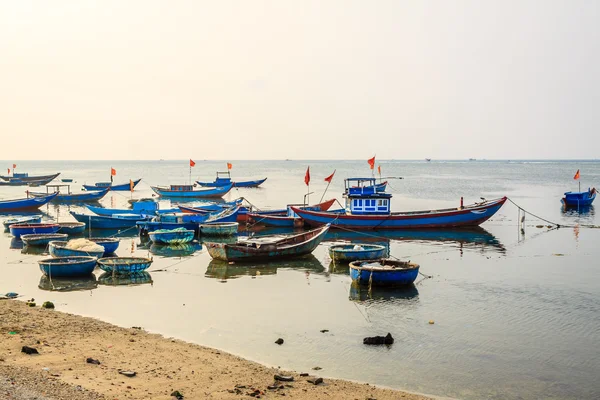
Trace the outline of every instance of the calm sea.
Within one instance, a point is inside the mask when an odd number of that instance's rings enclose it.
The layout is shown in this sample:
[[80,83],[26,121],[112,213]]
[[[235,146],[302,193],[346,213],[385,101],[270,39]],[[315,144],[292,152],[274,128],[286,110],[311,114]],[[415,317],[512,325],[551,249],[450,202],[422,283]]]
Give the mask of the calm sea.
[[[52,300],[60,310],[94,317],[126,327],[141,326],[150,331],[218,348],[267,364],[304,372],[318,366],[323,377],[338,377],[435,395],[471,399],[600,398],[600,262],[600,230],[577,225],[600,225],[593,208],[586,213],[564,212],[559,201],[564,191],[578,189],[572,175],[580,168],[582,188],[600,184],[600,162],[568,161],[433,161],[381,161],[382,175],[389,178],[394,210],[413,210],[459,206],[461,195],[467,203],[505,195],[530,212],[567,227],[549,230],[544,223],[526,213],[524,234],[519,232],[517,207],[508,203],[480,229],[464,231],[411,231],[365,235],[341,231],[331,233],[311,257],[300,260],[247,266],[213,263],[201,245],[173,249],[142,244],[134,231],[124,232],[118,255],[152,255],[155,259],[146,280],[131,282],[101,276],[83,281],[49,281],[42,277],[36,263],[42,256],[24,248],[7,233],[0,236],[0,293],[14,291],[41,301]],[[308,165],[311,169],[310,203],[319,201],[327,184],[322,179],[336,170],[335,178],[324,198],[341,197],[343,178],[370,175],[366,161],[232,161],[235,179],[269,177],[263,188],[233,190],[225,200],[242,196],[260,208],[277,208],[302,201],[307,190],[303,179]],[[423,273],[434,278],[420,277],[414,287],[402,290],[366,290],[352,287],[347,268],[331,264],[326,247],[334,240],[381,243],[389,247],[391,255],[419,263]],[[150,185],[189,182],[188,161],[105,162],[101,161],[19,161],[17,171],[36,173],[62,172],[60,178],[73,178],[72,190],[79,191],[82,184],[108,180],[110,167],[117,169],[116,183],[143,178],[133,197],[151,197]],[[227,168],[225,162],[197,161],[192,179],[212,180],[215,171]],[[397,341],[390,347],[368,347],[361,344],[364,336],[385,335],[390,331]],[[81,206],[47,206],[41,209],[48,217],[71,221],[69,210],[84,210]],[[100,202],[107,207],[125,207],[131,194],[113,192]],[[0,198],[23,197],[25,188],[0,188]],[[282,347],[272,343],[279,337],[286,339]]]

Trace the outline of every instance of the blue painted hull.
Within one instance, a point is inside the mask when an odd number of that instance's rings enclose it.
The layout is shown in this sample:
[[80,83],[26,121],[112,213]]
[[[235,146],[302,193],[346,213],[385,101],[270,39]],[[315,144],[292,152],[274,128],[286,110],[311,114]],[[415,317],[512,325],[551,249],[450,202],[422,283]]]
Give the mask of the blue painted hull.
[[47,246],[51,241],[60,240],[64,240],[69,236],[65,234],[59,234],[55,233],[53,234],[34,234],[30,235],[30,234],[21,235],[21,240],[28,246]]
[[85,232],[86,226],[86,224],[82,222],[70,222],[68,223],[59,223],[60,228],[59,229],[59,233],[72,234],[81,234]]
[[40,269],[45,275],[53,277],[64,277],[85,276],[89,276],[93,271],[96,265],[96,257],[68,257],[66,258],[59,258],[47,259],[38,261]]
[[169,230],[171,231],[159,232],[150,232],[149,235],[151,240],[156,243],[171,244],[183,244],[191,242],[194,238],[195,232],[194,230]]
[[149,259],[136,257],[110,257],[106,258],[102,258],[98,260],[98,265],[102,270],[119,275],[125,275],[143,272],[151,266],[153,260]]
[[169,188],[156,187],[152,186],[152,190],[157,194],[162,197],[169,198],[219,198],[223,196],[229,192],[234,185],[230,184],[229,185],[221,187],[210,189],[199,190],[181,191],[172,190]]
[[123,229],[135,227],[137,222],[144,219],[138,216],[134,216],[130,218],[122,218],[99,216],[95,216],[83,214],[78,213],[71,211],[71,214],[77,221],[85,223],[88,225],[89,229]]
[[[115,185],[108,182],[100,182],[102,183],[97,183],[93,185],[83,185],[84,189],[91,191],[95,191],[102,190],[109,187],[111,191],[130,191],[130,183],[127,183]],[[138,185],[141,179],[133,181],[134,187]]]
[[10,234],[19,239],[21,235],[32,234],[45,234],[56,233],[59,229],[59,225],[55,224],[25,224],[19,225],[20,224],[9,225]]
[[56,257],[69,257],[80,256],[101,257],[104,255],[104,251],[85,251],[73,249],[66,248],[67,242],[65,241],[57,241],[59,240],[50,242],[49,247],[49,252],[51,256]]
[[360,285],[385,286],[399,286],[412,284],[418,276],[419,270],[419,266],[415,264],[415,267],[409,268],[404,268],[379,270],[360,266],[361,262],[360,261],[356,261],[350,264],[350,276],[353,281]]
[[40,223],[42,219],[42,215],[34,215],[32,216],[27,216],[15,218],[11,218],[4,221],[3,222],[4,227],[7,231],[11,224],[32,223],[32,224],[39,223]]
[[299,227],[303,226],[303,221],[299,218],[284,216],[271,215],[257,214],[252,213],[248,215],[248,219],[251,224],[259,224],[267,227],[271,227],[290,228]]
[[246,181],[232,182],[224,180],[209,182],[204,182],[196,181],[197,184],[203,187],[222,187],[232,183],[234,187],[238,187],[238,188],[242,187],[247,188],[257,187],[264,183],[268,179],[266,178],[263,179]]
[[118,248],[120,243],[119,239],[110,238],[93,237],[87,239],[89,240],[104,247],[104,257],[105,255],[115,253]]
[[355,250],[355,244],[349,244],[347,245],[334,245],[329,248],[329,254],[332,260],[347,262],[359,260],[380,259],[386,256],[387,250],[386,246],[366,244],[357,244],[363,248],[362,250]]
[[0,201],[0,213],[18,211],[35,210],[53,200],[57,195],[57,193],[54,193],[47,196],[13,200],[6,200]]
[[199,223],[195,222],[173,222],[151,221],[138,221],[136,224],[140,233],[140,234],[149,233],[153,232],[157,230],[169,230],[180,229],[193,230],[197,236],[199,232]]
[[494,215],[506,201],[506,197],[480,205],[467,206],[461,209],[454,209],[432,210],[416,212],[394,213],[387,215],[353,215],[303,210],[292,206],[293,211],[303,219],[309,226],[320,226],[328,223],[335,227],[360,230],[385,229],[402,229],[447,228],[479,225]]
[[[66,194],[60,193],[52,200],[53,202],[64,203],[91,202],[101,200],[110,190],[106,189],[104,190],[89,191],[87,192]],[[34,192],[30,192],[30,195],[37,197],[44,197],[48,195],[44,193]]]
[[591,206],[596,197],[596,189],[584,192],[566,192],[562,202],[565,206],[570,207],[576,208],[587,207]]

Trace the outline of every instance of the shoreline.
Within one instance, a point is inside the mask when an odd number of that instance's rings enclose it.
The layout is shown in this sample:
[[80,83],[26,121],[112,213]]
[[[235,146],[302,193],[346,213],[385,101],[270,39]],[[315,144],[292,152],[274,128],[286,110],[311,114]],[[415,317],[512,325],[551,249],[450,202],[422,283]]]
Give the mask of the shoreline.
[[[15,400],[36,397],[43,399],[172,399],[171,394],[178,391],[187,399],[207,398],[230,399],[243,397],[268,398],[292,397],[298,399],[395,399],[420,400],[433,398],[417,394],[339,379],[325,378],[323,383],[316,385],[307,381],[319,377],[318,371],[307,371],[310,376],[302,376],[297,372],[280,370],[215,349],[147,332],[142,329],[124,328],[95,319],[37,307],[30,307],[18,300],[0,300],[0,334],[4,338],[0,343],[0,395],[12,395]],[[21,352],[22,346],[35,347],[40,354],[31,356]],[[294,377],[292,382],[274,381],[274,374]],[[127,377],[118,371],[133,371],[137,376]],[[98,360],[100,365],[85,362],[87,358]]]

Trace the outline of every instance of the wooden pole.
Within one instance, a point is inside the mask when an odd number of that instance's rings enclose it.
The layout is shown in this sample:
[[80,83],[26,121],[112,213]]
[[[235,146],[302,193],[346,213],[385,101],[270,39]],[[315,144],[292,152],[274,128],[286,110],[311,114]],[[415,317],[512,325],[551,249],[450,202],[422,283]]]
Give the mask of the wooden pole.
[[320,200],[320,204],[322,202],[325,195],[331,183],[331,181],[328,181],[328,184],[325,190],[324,191],[322,196]]

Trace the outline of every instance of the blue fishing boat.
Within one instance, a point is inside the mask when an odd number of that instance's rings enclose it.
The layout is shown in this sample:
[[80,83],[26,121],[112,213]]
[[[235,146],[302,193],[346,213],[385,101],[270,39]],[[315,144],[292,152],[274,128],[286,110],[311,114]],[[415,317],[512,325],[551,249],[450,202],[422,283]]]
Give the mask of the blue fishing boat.
[[474,226],[481,224],[494,215],[506,201],[506,197],[489,201],[485,200],[471,205],[445,209],[404,212],[390,212],[391,194],[378,192],[372,185],[360,187],[353,187],[353,181],[360,178],[346,179],[346,191],[344,195],[346,199],[346,213],[323,212],[306,210],[296,207],[291,208],[297,214],[310,226],[319,226],[325,224],[330,224],[334,227],[363,230],[376,229],[408,229],[431,228],[448,228]]
[[97,215],[104,216],[111,216],[115,214],[136,214],[142,216],[142,215],[146,216],[151,215],[171,213],[176,213],[180,211],[179,208],[164,209],[160,209],[160,206],[158,202],[136,202],[132,204],[132,209],[121,209],[107,208],[89,205],[85,205],[89,210]]
[[118,275],[126,275],[134,273],[138,273],[144,271],[150,267],[153,261],[152,259],[137,257],[109,257],[105,258],[101,258],[97,261],[100,268],[104,271]]
[[211,203],[203,204],[195,206],[186,206],[178,205],[179,210],[184,213],[199,214],[204,214],[217,211],[223,211],[223,210],[238,206],[242,206],[243,198],[239,198],[231,202],[215,203]]
[[56,193],[43,197],[30,198],[11,200],[4,200],[0,201],[0,213],[2,213],[18,211],[35,210],[48,203],[54,199],[58,195]]
[[564,197],[561,201],[565,207],[579,208],[591,206],[593,202],[596,197],[597,192],[595,188],[589,188],[588,191],[582,192],[565,192]]
[[137,221],[146,220],[150,220],[150,217],[142,217],[137,214],[114,214],[111,216],[100,216],[83,214],[71,211],[71,214],[77,221],[86,223],[89,229],[122,229],[135,227]]
[[3,221],[3,223],[5,230],[8,230],[10,225],[14,224],[31,223],[40,223],[42,219],[42,215],[30,215],[32,216],[27,216],[12,218],[7,219]]
[[380,260],[355,261],[350,263],[350,276],[353,281],[360,285],[385,286],[399,286],[412,284],[417,278],[419,271],[419,265],[414,263],[388,259],[378,259]]
[[232,189],[233,185],[231,183],[225,186],[200,190],[195,190],[193,185],[172,185],[168,187],[151,186],[152,190],[161,197],[172,198],[220,198],[226,194]]
[[361,260],[382,259],[386,254],[388,249],[384,246],[371,244],[357,243],[355,244],[343,244],[333,245],[329,247],[329,254],[332,260],[346,262]]
[[191,242],[194,238],[195,234],[195,230],[189,230],[181,228],[170,230],[156,230],[152,232],[149,232],[149,236],[152,241],[156,243],[171,244],[183,244]]
[[60,175],[60,173],[53,174],[49,175],[37,175],[39,176],[31,175],[31,176],[27,173],[13,173],[13,175],[0,175],[0,179],[4,181],[19,180],[23,182],[29,182],[50,181],[54,179]]
[[259,238],[250,238],[243,240],[239,240],[234,244],[209,242],[204,243],[211,257],[218,260],[227,261],[250,262],[265,260],[279,261],[284,258],[296,257],[312,253],[321,242],[329,228],[329,224],[317,229],[283,237],[279,236],[263,236]]
[[222,187],[227,186],[231,184],[235,187],[254,188],[259,186],[267,180],[267,178],[255,180],[245,181],[232,181],[231,176],[229,171],[224,172],[217,172],[216,179],[212,182],[206,182],[196,181],[197,184],[204,187]]
[[199,224],[200,233],[204,236],[235,236],[238,232],[239,223],[235,222],[211,222]]
[[38,262],[40,269],[45,275],[52,277],[89,276],[93,271],[96,265],[97,259],[96,257],[81,256],[83,257],[67,257],[43,259]]
[[86,190],[95,191],[102,190],[108,188],[112,191],[131,191],[131,183],[133,183],[133,189],[137,186],[141,180],[141,178],[131,182],[120,184],[114,184],[111,182],[99,182],[92,185],[82,185]]
[[388,184],[388,181],[377,183],[375,178],[369,177],[371,178],[350,178],[350,184],[347,184],[345,188],[345,194],[347,194],[350,187],[354,191],[361,189],[372,190],[379,193],[385,192]]
[[20,236],[21,240],[28,246],[47,246],[51,241],[58,240],[63,240],[69,236],[65,234],[55,233],[49,233],[47,234],[24,234]]
[[13,224],[9,226],[10,234],[19,239],[22,235],[33,234],[41,234],[54,233],[58,232],[59,228],[59,224],[49,223],[45,223],[33,224],[26,223],[22,224]]
[[93,202],[101,199],[109,192],[108,188],[99,190],[76,193],[71,192],[70,185],[61,184],[59,185],[46,185],[47,193],[39,192],[29,192],[29,195],[33,197],[44,197],[50,195],[50,188],[58,195],[51,201],[56,202],[70,203],[83,202]]
[[77,234],[81,234],[85,231],[86,227],[86,224],[82,222],[60,222],[58,223],[60,227],[58,232],[72,235],[71,234],[75,235]]
[[100,250],[93,250],[91,249],[85,250],[73,248],[69,248],[68,245],[69,242],[62,240],[54,240],[49,242],[48,246],[50,255],[54,257],[60,257],[83,256],[90,256],[99,258],[104,256],[104,249]]
[[292,206],[296,206],[306,210],[321,211],[328,211],[333,204],[335,203],[336,199],[331,199],[315,205],[293,204],[288,205],[286,209],[266,210],[258,210],[254,211],[249,209],[245,209],[245,216],[240,209],[241,218],[239,215],[237,220],[240,222],[251,222],[249,223],[270,227],[304,227],[304,222],[291,209]]
[[91,237],[86,239],[100,245],[104,248],[104,255],[105,257],[109,254],[115,253],[118,248],[120,243],[120,239],[116,238],[104,237]]

